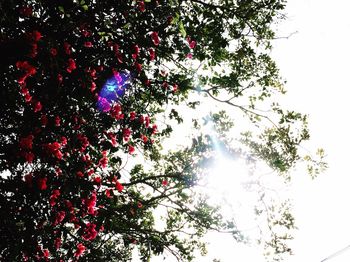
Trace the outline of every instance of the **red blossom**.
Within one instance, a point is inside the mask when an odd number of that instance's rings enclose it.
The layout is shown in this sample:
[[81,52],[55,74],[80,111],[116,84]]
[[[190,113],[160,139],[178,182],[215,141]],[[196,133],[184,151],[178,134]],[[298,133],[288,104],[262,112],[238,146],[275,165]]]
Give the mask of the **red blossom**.
[[146,11],[145,10],[145,5],[144,1],[139,1],[138,4],[138,9],[142,12]]
[[33,12],[32,8],[27,6],[24,6],[20,8],[19,11],[20,14],[25,17],[29,17],[32,16],[32,12]]
[[84,177],[84,173],[80,171],[77,171],[76,176],[79,178],[83,178]]
[[125,142],[126,140],[126,142],[130,139],[131,131],[129,128],[124,128],[123,131],[123,138]]
[[25,183],[26,183],[28,187],[32,187],[33,176],[32,173],[28,173],[30,174],[26,174],[24,177]]
[[147,143],[148,141],[148,140],[147,136],[146,136],[142,134],[141,137],[141,141],[142,139],[143,143]]
[[155,46],[158,46],[160,42],[158,35],[158,32],[152,32],[151,34],[151,38]]
[[168,181],[167,180],[163,180],[162,183],[163,186],[167,186],[168,185]]
[[133,48],[134,52],[132,54],[132,58],[135,59],[139,56],[140,51],[140,47],[139,49],[138,45],[135,45]]
[[105,194],[107,198],[111,198],[111,189],[106,189],[105,192]]
[[31,150],[32,148],[34,136],[33,135],[29,135],[26,137],[21,138],[19,144],[22,149],[26,149]]
[[76,64],[74,59],[70,58],[68,60],[68,66],[66,70],[69,74],[70,73],[74,70],[76,69]]
[[130,145],[129,145],[128,149],[128,153],[131,154],[132,154],[136,151],[135,150],[134,146]]
[[101,177],[97,176],[94,178],[94,182],[97,184],[101,184],[101,181],[102,183]]
[[178,91],[178,86],[179,85],[175,84],[173,86],[173,91],[174,93]]
[[40,101],[38,101],[34,103],[34,112],[40,112],[42,109],[42,105]]
[[150,48],[149,51],[150,61],[153,61],[155,59],[156,55],[156,53],[154,49],[152,48]]
[[95,239],[98,233],[96,230],[96,224],[91,223],[87,223],[85,228],[84,230],[84,234],[82,236],[84,240],[91,240]]
[[60,194],[60,192],[57,188],[56,190],[53,190],[52,194],[51,194],[49,202],[51,206],[57,205],[56,204],[57,199]]
[[58,82],[61,83],[63,82],[63,76],[60,74],[58,74],[57,77]]
[[130,111],[130,120],[135,120],[136,116],[136,112],[132,111],[131,113]]
[[74,255],[74,256],[78,258],[79,257],[83,254],[86,248],[82,243],[80,243],[77,245],[77,249]]
[[47,181],[47,178],[45,177],[41,177],[43,178],[38,178],[37,183],[37,187],[38,185],[39,190],[46,190],[47,188],[47,183],[46,185]]
[[35,157],[35,155],[31,152],[26,152],[24,153],[24,157],[26,161],[26,162],[31,163],[32,163]]
[[140,208],[144,207],[143,206],[141,202],[139,200],[137,203],[137,207]]
[[48,249],[44,249],[43,251],[43,255],[46,260],[50,255],[50,253]]
[[140,73],[142,70],[142,65],[136,62],[134,65],[138,73]]
[[56,56],[57,54],[57,49],[56,48],[52,48],[51,47],[50,52],[52,56]]
[[145,124],[146,128],[148,128],[150,124],[150,120],[149,116],[146,116],[145,119]]
[[41,117],[40,122],[41,120],[41,124],[44,128],[47,124],[48,122],[48,119],[46,115],[44,113]]
[[62,241],[60,237],[59,237],[55,239],[54,242],[54,246],[56,249],[57,251],[59,249],[62,243]]
[[61,223],[64,219],[66,215],[65,211],[61,211],[57,212],[53,225],[55,226]]
[[92,93],[96,90],[96,86],[97,87],[95,82],[91,82],[90,90]]
[[194,56],[190,53],[189,53],[185,56],[189,59],[192,59],[193,57]]
[[66,54],[69,55],[71,54],[71,46],[68,42],[64,42],[64,49]]
[[152,134],[156,134],[158,130],[157,131],[157,126],[158,125],[154,124],[152,126]]
[[60,126],[60,122],[61,120],[59,116],[56,116],[55,119],[55,126],[59,127]]
[[63,136],[60,138],[61,145],[63,146],[67,145],[67,138]]
[[118,180],[115,182],[115,186],[118,192],[122,192],[124,188],[124,187]]
[[31,37],[34,42],[38,42],[42,36],[40,32],[36,30],[35,30],[31,33]]
[[89,48],[91,48],[93,46],[92,43],[93,42],[88,41],[86,42],[84,42],[84,47]]

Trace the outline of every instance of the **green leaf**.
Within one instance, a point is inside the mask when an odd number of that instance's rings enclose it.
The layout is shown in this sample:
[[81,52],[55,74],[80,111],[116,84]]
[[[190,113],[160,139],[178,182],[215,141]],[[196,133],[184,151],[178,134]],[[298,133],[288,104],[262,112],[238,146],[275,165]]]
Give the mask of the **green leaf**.
[[151,0],[144,0],[144,2],[151,2]]
[[182,21],[179,21],[179,30],[182,36],[182,37],[186,37],[187,34]]
[[80,3],[80,5],[84,5],[85,4],[85,0],[82,0]]
[[58,6],[58,10],[63,13],[65,13],[64,7],[62,6]]
[[82,7],[84,11],[87,11],[88,10],[88,6],[87,5],[83,5]]

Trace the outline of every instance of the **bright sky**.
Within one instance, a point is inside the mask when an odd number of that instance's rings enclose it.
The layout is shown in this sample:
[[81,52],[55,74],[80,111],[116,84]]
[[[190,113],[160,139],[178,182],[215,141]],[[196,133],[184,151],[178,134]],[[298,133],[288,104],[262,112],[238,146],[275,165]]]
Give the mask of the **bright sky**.
[[[288,19],[279,25],[280,31],[279,36],[287,36],[291,33],[299,31],[288,39],[275,40],[273,55],[281,70],[281,74],[288,82],[286,87],[288,91],[283,103],[292,109],[306,113],[310,115],[311,142],[308,147],[312,148],[323,147],[327,154],[329,169],[315,180],[311,180],[304,170],[298,170],[293,173],[294,181],[290,193],[293,198],[295,216],[298,230],[292,243],[295,255],[286,262],[320,262],[332,254],[350,244],[350,213],[349,209],[350,189],[350,173],[348,168],[350,141],[349,137],[350,131],[348,108],[350,96],[349,84],[350,42],[350,21],[349,17],[350,1],[344,0],[289,0],[287,9]],[[256,250],[236,244],[228,238],[223,236],[221,241],[214,241],[211,245],[214,252],[224,262],[256,262],[265,261],[258,255]],[[339,255],[326,261],[329,262],[350,262],[350,249]]]
[[[293,198],[294,212],[299,230],[295,233],[292,245],[295,255],[285,261],[290,262],[319,262],[350,244],[350,213],[348,209],[350,196],[350,174],[348,166],[348,151],[350,147],[350,126],[347,122],[349,118],[347,109],[350,96],[348,76],[350,59],[350,21],[348,13],[350,9],[350,1],[344,0],[289,0],[286,12],[289,18],[279,25],[279,36],[287,36],[296,31],[289,39],[281,39],[274,41],[274,50],[272,54],[281,69],[281,74],[287,81],[287,94],[283,100],[279,102],[285,107],[309,114],[310,120],[311,142],[306,146],[312,150],[322,146],[326,152],[329,169],[313,181],[304,170],[296,170],[293,174],[293,183],[288,194]],[[213,257],[220,258],[222,262],[261,262],[265,261],[257,249],[238,244],[228,235],[211,234],[208,238],[210,241],[209,256],[205,258],[199,258],[198,262],[205,262],[212,261]],[[350,248],[340,255],[330,259],[326,262],[350,262]],[[163,261],[159,258],[152,258],[152,261]]]

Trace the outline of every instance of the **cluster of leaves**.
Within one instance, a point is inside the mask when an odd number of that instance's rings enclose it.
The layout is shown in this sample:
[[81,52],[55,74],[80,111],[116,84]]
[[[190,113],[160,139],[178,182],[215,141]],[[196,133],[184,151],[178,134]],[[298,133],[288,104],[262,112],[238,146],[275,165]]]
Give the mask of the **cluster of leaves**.
[[[268,55],[269,41],[274,35],[270,25],[284,8],[284,0],[240,1],[162,0],[135,1],[113,0],[98,1],[86,0],[39,1],[35,0],[10,0],[0,3],[3,13],[0,19],[1,85],[0,162],[0,200],[1,214],[0,257],[7,261],[76,260],[82,258],[93,261],[129,261],[135,244],[139,249],[143,260],[167,250],[179,259],[192,260],[195,247],[204,250],[200,239],[208,229],[233,228],[232,223],[223,223],[216,207],[211,207],[193,188],[200,177],[203,160],[207,160],[213,148],[210,139],[203,137],[184,150],[166,155],[160,153],[162,139],[172,131],[170,125],[163,129],[157,126],[156,117],[169,105],[175,105],[187,100],[192,89],[202,92],[214,99],[234,106],[251,116],[256,102],[283,90],[276,66]],[[254,157],[262,158],[282,171],[286,171],[299,159],[295,147],[308,136],[304,133],[291,141],[288,127],[275,126],[276,130],[270,130],[263,134],[265,146],[245,140],[255,151]],[[137,165],[131,170],[129,179],[122,175],[126,159],[138,153],[152,161],[153,169],[147,170],[141,165]],[[251,103],[249,109],[233,104],[232,99],[248,95]],[[156,215],[166,211],[166,224],[163,229],[157,229]],[[286,122],[304,121],[303,115],[283,115]],[[182,122],[181,114],[173,108],[168,117]],[[191,67],[192,61],[200,62],[203,68],[201,75]],[[221,128],[226,131],[232,126],[225,121]],[[221,93],[230,97],[223,100],[218,97]],[[285,153],[290,152],[282,160],[276,157]],[[198,89],[198,82],[204,88]]]

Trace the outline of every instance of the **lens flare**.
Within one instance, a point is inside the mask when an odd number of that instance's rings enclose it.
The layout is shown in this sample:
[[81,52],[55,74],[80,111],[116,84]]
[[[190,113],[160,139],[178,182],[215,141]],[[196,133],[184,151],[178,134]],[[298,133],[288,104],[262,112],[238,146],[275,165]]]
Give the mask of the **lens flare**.
[[97,105],[97,107],[100,111],[107,112],[111,109],[111,105],[115,102],[118,102],[124,95],[126,90],[130,84],[130,78],[131,78],[129,73],[125,71],[121,72],[114,72],[112,77],[107,80],[103,86],[99,93]]

